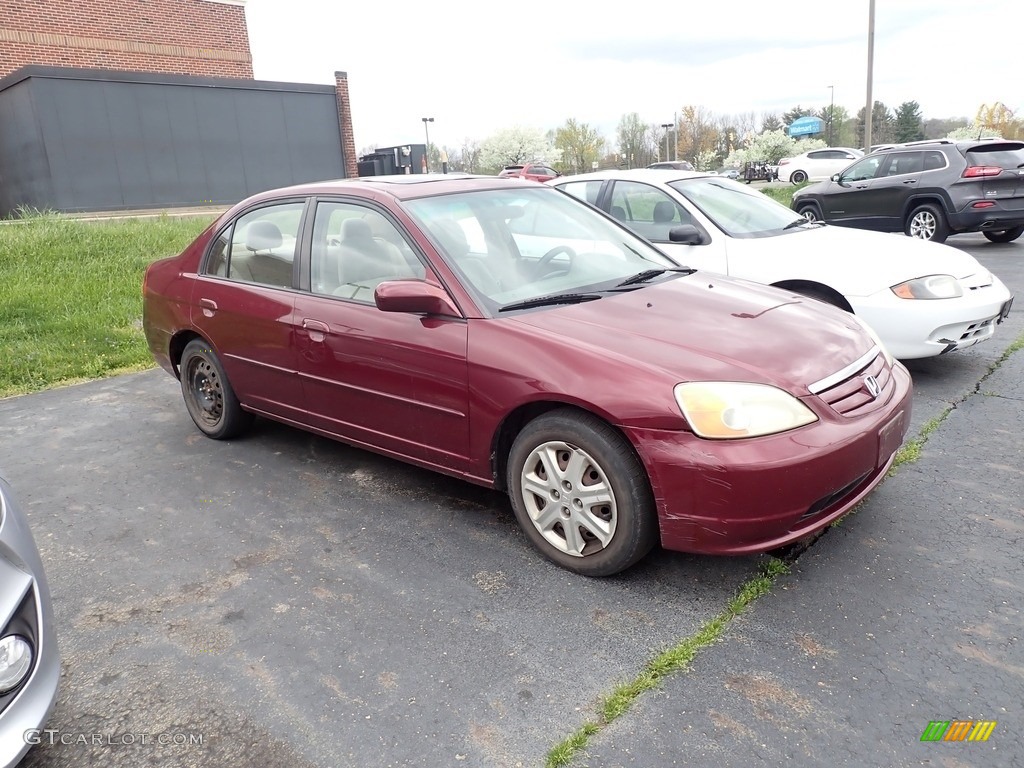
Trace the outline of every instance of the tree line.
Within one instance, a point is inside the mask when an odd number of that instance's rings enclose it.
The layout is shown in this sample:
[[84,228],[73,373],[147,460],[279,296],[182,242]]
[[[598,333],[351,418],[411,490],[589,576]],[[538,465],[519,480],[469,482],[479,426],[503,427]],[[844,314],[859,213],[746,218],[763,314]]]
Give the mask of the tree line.
[[[544,162],[565,173],[579,173],[602,167],[639,168],[660,160],[686,160],[699,170],[741,166],[746,161],[775,163],[780,158],[821,146],[864,147],[865,107],[852,114],[839,104],[816,109],[797,105],[784,112],[748,112],[719,116],[698,105],[682,106],[675,124],[654,124],[644,121],[637,112],[622,114],[613,137],[607,137],[593,126],[570,117],[563,125],[548,131],[519,127],[505,128],[481,141],[467,139],[458,147],[432,145],[428,148],[431,169],[440,169],[442,158],[446,156],[449,170],[476,173],[495,173],[506,166],[531,162]],[[892,109],[875,100],[871,114],[873,145],[952,137],[995,136],[1024,139],[1024,121],[1002,103],[982,104],[973,121],[966,118],[924,118],[917,101],[907,101]],[[816,116],[821,122],[821,132],[809,138],[791,139],[784,130],[799,117]]]

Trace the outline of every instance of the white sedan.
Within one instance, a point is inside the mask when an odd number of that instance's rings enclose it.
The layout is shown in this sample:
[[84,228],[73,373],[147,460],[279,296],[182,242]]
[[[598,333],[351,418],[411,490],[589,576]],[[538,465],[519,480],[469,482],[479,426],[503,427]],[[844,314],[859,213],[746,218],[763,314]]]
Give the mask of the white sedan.
[[595,205],[656,245],[681,264],[756,281],[822,300],[856,314],[873,328],[893,355],[902,359],[923,358],[965,348],[992,337],[997,324],[1008,315],[1012,297],[1003,283],[970,255],[952,247],[911,238],[812,223],[754,189],[723,177],[690,172],[641,169],[629,171],[608,171],[560,178],[548,183]]
[[860,150],[846,147],[832,147],[812,150],[790,158],[780,159],[778,167],[778,181],[798,184],[808,181],[824,180],[842,171],[865,154]]

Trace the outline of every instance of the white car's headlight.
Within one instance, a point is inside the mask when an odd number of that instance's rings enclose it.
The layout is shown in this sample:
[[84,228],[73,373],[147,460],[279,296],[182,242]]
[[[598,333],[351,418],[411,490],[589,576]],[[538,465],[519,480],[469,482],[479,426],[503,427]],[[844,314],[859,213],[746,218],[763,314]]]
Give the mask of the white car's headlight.
[[817,416],[797,398],[773,386],[738,382],[689,382],[675,385],[674,395],[683,415],[695,433],[700,437],[718,439],[747,438],[779,433],[817,421]]
[[949,275],[932,275],[906,281],[900,284],[891,287],[891,289],[898,297],[906,299],[941,299],[956,298],[963,295],[963,291],[958,280],[954,277]]

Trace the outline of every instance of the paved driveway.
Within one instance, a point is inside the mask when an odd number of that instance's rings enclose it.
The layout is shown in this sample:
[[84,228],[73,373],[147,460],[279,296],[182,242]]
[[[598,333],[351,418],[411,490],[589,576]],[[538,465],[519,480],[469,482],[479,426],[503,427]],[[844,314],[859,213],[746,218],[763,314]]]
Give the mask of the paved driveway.
[[[30,754],[25,766],[402,766],[537,766],[551,746],[593,717],[595,701],[616,683],[632,678],[654,653],[697,630],[757,569],[757,558],[712,559],[659,552],[621,577],[588,581],[541,561],[518,530],[505,497],[265,421],[247,439],[221,444],[200,437],[185,413],[175,381],[155,371],[0,401],[0,463],[26,507],[49,573],[64,661],[61,697],[50,725],[56,732]],[[979,388],[989,368],[1024,327],[1019,309],[992,341],[946,359],[915,363],[915,429]],[[870,545],[858,540],[845,563],[788,576],[789,589],[805,589],[823,622],[838,621],[841,611],[830,598],[865,561]],[[921,488],[888,481],[840,531],[888,525],[885,509],[948,493],[934,476]],[[980,257],[1019,294],[1024,294],[1024,245],[990,246],[980,237],[955,241]],[[607,766],[627,762],[608,739],[610,730],[591,745]],[[763,663],[783,675],[792,647],[767,645]],[[958,416],[956,445],[994,426]],[[618,721],[619,737],[647,738],[635,714]],[[758,603],[757,620],[769,626],[781,598],[775,594]],[[736,657],[725,643],[700,657],[729,666]],[[670,683],[687,691],[703,680],[700,670]],[[656,693],[642,701],[643,717],[659,718]],[[756,763],[756,754],[739,742],[737,765]],[[671,729],[663,749],[682,749],[685,741]],[[1019,426],[1022,411],[1018,400],[1004,415]],[[810,563],[831,533],[800,559]],[[955,552],[956,540],[930,542]],[[706,713],[706,699],[692,704]]]

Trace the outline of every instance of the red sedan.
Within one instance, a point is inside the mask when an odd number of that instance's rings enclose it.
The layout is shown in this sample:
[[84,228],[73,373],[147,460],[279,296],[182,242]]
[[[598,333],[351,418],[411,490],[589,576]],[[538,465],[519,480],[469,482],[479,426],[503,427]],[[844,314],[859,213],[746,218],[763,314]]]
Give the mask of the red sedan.
[[526,535],[548,559],[593,577],[617,573],[639,560],[656,544],[686,552],[736,554],[766,551],[804,537],[845,513],[881,480],[909,425],[911,385],[909,374],[853,315],[798,295],[681,267],[610,218],[557,189],[517,180],[423,175],[315,183],[256,195],[225,213],[179,256],[151,264],[144,282],[144,325],[155,360],[180,381],[186,408],[200,430],[216,440],[236,437],[259,415],[506,492]]

